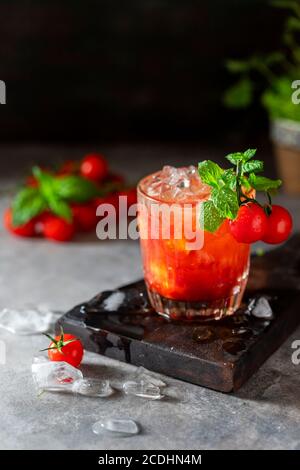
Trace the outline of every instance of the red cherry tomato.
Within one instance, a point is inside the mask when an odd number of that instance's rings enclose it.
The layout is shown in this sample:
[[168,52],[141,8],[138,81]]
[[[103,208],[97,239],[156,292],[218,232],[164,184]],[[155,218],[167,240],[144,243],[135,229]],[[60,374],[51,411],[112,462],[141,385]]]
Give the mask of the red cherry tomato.
[[56,216],[52,215],[48,215],[44,220],[44,236],[49,239],[56,241],[63,242],[68,241],[72,239],[75,233],[75,228],[73,223],[69,223],[65,220]]
[[117,193],[111,193],[113,194],[108,194],[107,196],[100,198],[96,198],[94,201],[94,205],[96,208],[96,209],[102,204],[109,204],[113,205],[116,211],[118,212],[119,206],[119,194]]
[[53,338],[49,337],[51,340],[48,350],[48,356],[51,361],[62,361],[68,363],[74,367],[78,367],[82,360],[84,352],[83,347],[81,342],[78,338],[71,334],[64,334],[62,330],[62,334]]
[[289,212],[284,207],[277,205],[273,205],[271,214],[268,216],[268,220],[267,229],[262,239],[265,242],[271,244],[278,244],[284,242],[289,236],[292,230],[293,223],[292,218]]
[[38,183],[38,182],[34,176],[29,176],[26,181],[26,185],[33,188],[37,188],[39,184]]
[[67,160],[61,165],[57,173],[58,176],[65,176],[70,175],[76,173],[79,167],[79,163],[77,161],[71,160]]
[[96,209],[93,204],[73,204],[71,205],[74,220],[75,226],[79,231],[87,232],[93,230],[96,226],[97,222]]
[[105,159],[102,155],[98,154],[89,154],[82,161],[80,169],[82,176],[88,179],[99,182],[103,180],[107,177],[108,173],[108,165]]
[[249,203],[240,207],[236,219],[229,222],[230,231],[232,235],[238,242],[243,243],[253,243],[259,240],[261,240],[265,233],[267,228],[267,217],[264,210],[256,203]]
[[36,235],[43,236],[44,234],[45,227],[45,223],[48,219],[48,218],[53,216],[48,212],[44,212],[35,218],[35,231]]
[[4,215],[3,220],[5,228],[11,233],[17,236],[24,237],[33,237],[35,234],[35,224],[34,220],[31,220],[24,224],[20,226],[16,227],[13,224],[13,220],[12,211],[9,207],[5,212]]

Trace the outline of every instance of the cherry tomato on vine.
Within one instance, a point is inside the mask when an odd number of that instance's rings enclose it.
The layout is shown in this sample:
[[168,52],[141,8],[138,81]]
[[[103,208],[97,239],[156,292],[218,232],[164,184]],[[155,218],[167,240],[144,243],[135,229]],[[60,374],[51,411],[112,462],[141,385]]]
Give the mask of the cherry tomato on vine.
[[73,223],[70,223],[63,219],[59,217],[50,214],[44,218],[43,223],[43,232],[45,237],[52,240],[62,242],[68,241],[72,239],[75,233],[75,227]]
[[272,211],[268,218],[267,230],[262,238],[263,241],[270,244],[278,244],[284,242],[289,236],[292,230],[293,223],[292,218],[288,210],[281,206],[277,205],[272,205]]
[[13,216],[12,211],[9,207],[5,212],[3,218],[3,222],[6,229],[11,233],[17,236],[24,237],[33,237],[35,234],[35,221],[31,220],[24,224],[20,226],[16,227],[13,224]]
[[267,229],[267,225],[268,221],[267,216],[265,212],[262,207],[255,203],[250,203],[240,206],[237,217],[234,220],[229,222],[230,231],[232,235],[238,242],[242,243],[246,243],[250,244],[262,239]]
[[62,328],[61,334],[53,338],[49,335],[45,334],[51,341],[47,350],[50,361],[61,361],[66,362],[75,367],[79,366],[83,358],[84,350],[81,342],[78,338],[71,334],[65,334]]
[[96,209],[91,203],[87,204],[72,204],[71,208],[76,229],[81,231],[86,232],[93,230],[96,226],[97,222]]
[[108,166],[107,162],[103,156],[95,153],[96,154],[90,154],[86,155],[81,164],[80,170],[82,175],[86,178],[91,180],[100,182],[106,178],[108,174]]

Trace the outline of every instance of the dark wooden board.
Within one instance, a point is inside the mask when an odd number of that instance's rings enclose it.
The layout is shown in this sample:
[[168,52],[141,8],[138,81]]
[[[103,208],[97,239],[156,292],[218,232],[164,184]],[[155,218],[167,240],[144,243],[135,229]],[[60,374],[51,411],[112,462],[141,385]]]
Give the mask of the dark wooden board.
[[[62,325],[65,330],[80,337],[87,349],[103,355],[150,369],[176,378],[224,392],[236,391],[285,340],[300,322],[299,306],[300,302],[300,236],[296,235],[285,245],[260,257],[253,257],[250,278],[243,306],[235,315],[224,320],[206,323],[177,323],[169,322],[155,313],[150,306],[143,281],[111,291],[102,292],[90,301],[76,307],[63,316],[57,323],[57,329]],[[268,298],[274,313],[274,319],[258,319],[246,313],[248,299],[264,295]],[[104,307],[113,293],[115,301],[125,297],[123,304],[116,311],[108,311]]]

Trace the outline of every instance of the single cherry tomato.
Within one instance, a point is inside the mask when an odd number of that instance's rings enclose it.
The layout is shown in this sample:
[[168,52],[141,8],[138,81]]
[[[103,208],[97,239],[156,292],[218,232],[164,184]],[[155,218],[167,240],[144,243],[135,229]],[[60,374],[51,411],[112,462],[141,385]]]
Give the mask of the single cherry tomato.
[[73,216],[75,227],[80,231],[87,232],[92,230],[96,227],[97,223],[96,209],[94,205],[90,204],[72,204],[71,208]]
[[39,184],[35,177],[33,176],[29,176],[26,181],[26,185],[33,188],[37,188]]
[[5,228],[11,233],[17,236],[24,237],[33,237],[35,234],[35,223],[33,219],[22,225],[17,227],[13,225],[13,218],[12,211],[9,207],[5,212],[4,215],[3,220]]
[[127,204],[128,208],[132,207],[130,206],[137,203],[137,192],[136,188],[132,188],[130,189],[124,190],[119,192],[119,196],[126,196],[127,198]]
[[45,218],[43,222],[44,226],[44,236],[49,239],[56,241],[63,242],[68,241],[72,239],[75,233],[75,228],[73,223],[70,223],[63,219],[54,215],[50,214]]
[[53,338],[49,335],[45,335],[52,341],[47,349],[50,361],[61,361],[66,362],[75,367],[79,366],[83,358],[84,350],[81,342],[78,338],[71,334],[65,334],[61,328],[61,334]]
[[44,236],[45,227],[45,223],[48,219],[48,218],[53,216],[48,212],[44,212],[42,213],[34,219],[35,225],[35,234],[40,236]]
[[265,212],[258,204],[254,203],[247,203],[239,208],[238,214],[235,220],[229,222],[230,231],[232,235],[238,242],[243,243],[253,243],[259,240],[261,240],[265,233],[267,228],[267,217]]
[[281,206],[277,205],[272,205],[272,211],[268,218],[267,229],[262,239],[265,242],[271,244],[278,244],[284,242],[289,236],[292,230],[293,223],[291,215],[288,210]]
[[69,175],[74,174],[78,171],[79,167],[79,163],[77,161],[71,160],[67,160],[62,164],[57,172],[57,175],[60,176],[65,176]]
[[107,177],[108,173],[108,166],[107,162],[103,156],[97,153],[93,154],[86,155],[81,164],[80,169],[82,176],[88,179],[99,182],[103,180]]
[[115,192],[117,193],[112,193],[105,196],[101,198],[96,198],[93,202],[93,203],[96,208],[96,209],[102,204],[110,204],[114,207],[117,212],[119,208],[119,193]]

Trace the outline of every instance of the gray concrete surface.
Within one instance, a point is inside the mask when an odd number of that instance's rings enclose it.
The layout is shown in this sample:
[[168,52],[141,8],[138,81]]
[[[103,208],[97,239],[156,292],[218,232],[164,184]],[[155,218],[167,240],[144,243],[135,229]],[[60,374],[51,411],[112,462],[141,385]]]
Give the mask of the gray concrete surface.
[[[33,355],[46,344],[43,336],[22,337],[13,335],[0,329],[0,340],[6,343],[6,363],[0,366],[0,449],[300,449],[300,365],[292,365],[292,340],[300,339],[300,327],[286,342],[259,370],[236,395],[227,395],[165,377],[173,398],[152,402],[118,394],[106,399],[96,399],[52,393],[46,393],[38,398],[33,385],[30,368]],[[92,296],[100,290],[110,288],[138,279],[141,275],[139,248],[137,242],[127,241],[100,242],[88,236],[67,245],[54,244],[41,240],[21,240],[11,237],[0,228],[0,307],[22,307],[27,304],[46,304],[50,307],[63,311]],[[142,428],[142,434],[129,438],[116,438],[95,436],[90,428],[94,422],[105,417],[130,417],[138,421]],[[101,377],[129,377],[135,368],[91,353],[86,353],[82,370],[86,375]],[[137,178],[150,169],[157,168],[166,156],[160,154],[155,161],[156,152],[144,150],[141,160],[136,159],[137,163],[123,166],[131,177]],[[9,201],[7,195],[15,180],[10,175],[1,181],[2,195],[0,213]],[[293,211],[298,229],[300,207],[298,199],[280,196],[278,200],[284,201]],[[27,149],[34,161],[38,148]],[[143,160],[148,151],[152,156],[150,160]],[[117,168],[120,164],[121,156],[114,161]],[[167,156],[170,161],[174,160],[170,152]],[[63,158],[68,153],[64,150]]]

